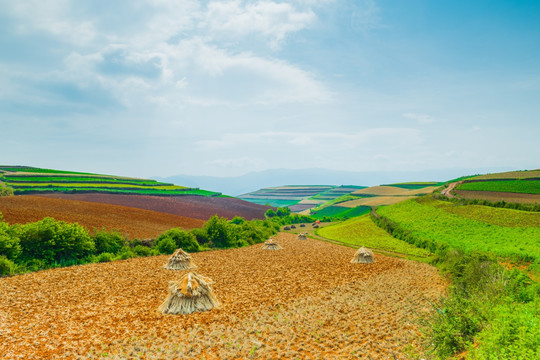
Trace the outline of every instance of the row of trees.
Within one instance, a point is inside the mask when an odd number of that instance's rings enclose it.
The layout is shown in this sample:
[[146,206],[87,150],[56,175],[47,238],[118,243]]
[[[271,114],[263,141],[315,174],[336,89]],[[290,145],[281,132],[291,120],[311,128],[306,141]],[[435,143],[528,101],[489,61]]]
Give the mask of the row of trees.
[[227,248],[240,247],[262,242],[279,231],[279,225],[267,220],[255,220],[247,221],[239,217],[229,220],[214,215],[202,227],[188,231],[178,228],[167,230],[154,241],[149,243],[138,240],[129,240],[119,232],[102,230],[91,232],[79,224],[59,221],[49,217],[34,223],[10,225],[3,221],[0,213],[0,276],[57,267],[96,262],[103,262],[128,258],[173,253],[178,247],[190,252],[194,252],[212,248]]

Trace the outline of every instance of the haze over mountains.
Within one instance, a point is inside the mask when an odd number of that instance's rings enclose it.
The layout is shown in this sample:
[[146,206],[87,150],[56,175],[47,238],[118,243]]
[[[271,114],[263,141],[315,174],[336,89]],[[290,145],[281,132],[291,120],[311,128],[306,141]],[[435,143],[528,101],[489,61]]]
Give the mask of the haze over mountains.
[[389,183],[419,181],[446,181],[460,176],[512,170],[508,168],[465,168],[435,169],[419,171],[389,171],[367,172],[355,172],[313,168],[309,169],[274,169],[257,172],[251,172],[241,176],[231,177],[198,176],[188,175],[180,175],[165,177],[152,177],[157,180],[190,187],[196,187],[212,191],[217,191],[227,195],[237,196],[263,188],[284,185],[355,185],[372,186]]

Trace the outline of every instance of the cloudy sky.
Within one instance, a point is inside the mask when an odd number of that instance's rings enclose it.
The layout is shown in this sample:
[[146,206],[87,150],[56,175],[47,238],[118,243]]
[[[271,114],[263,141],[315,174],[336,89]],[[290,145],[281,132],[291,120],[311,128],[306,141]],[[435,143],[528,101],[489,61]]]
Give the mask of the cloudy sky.
[[128,0],[124,1],[28,0],[0,0],[0,164],[24,165],[142,177],[182,174],[232,176],[274,168],[321,168],[355,171],[416,170],[458,168],[496,168],[527,169],[540,168],[540,1],[325,0],[255,1]]

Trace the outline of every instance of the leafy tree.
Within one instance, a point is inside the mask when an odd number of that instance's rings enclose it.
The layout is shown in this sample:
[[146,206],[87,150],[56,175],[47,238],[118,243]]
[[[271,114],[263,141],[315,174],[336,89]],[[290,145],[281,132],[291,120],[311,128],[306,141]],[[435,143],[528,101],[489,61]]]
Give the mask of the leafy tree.
[[206,231],[210,244],[215,247],[222,248],[230,247],[234,245],[235,240],[229,228],[229,224],[226,218],[222,217],[218,217],[218,215],[214,215],[205,223],[203,229]]
[[103,253],[110,253],[114,254],[118,253],[120,249],[124,246],[126,242],[123,236],[118,232],[109,232],[102,230],[97,232],[94,236],[95,248],[96,248],[95,252],[98,254]]
[[265,213],[266,218],[274,218],[272,217],[276,216],[276,212],[272,209],[268,209]]
[[207,234],[205,229],[199,228],[193,228],[195,229],[191,229],[189,233],[195,236],[197,242],[201,245],[207,244],[209,243],[208,234]]
[[9,226],[6,222],[2,221],[2,215],[0,212],[0,255],[5,255],[9,259],[14,260],[20,255],[21,251],[20,241],[18,237],[13,228]]
[[175,244],[175,248],[181,248],[188,252],[193,252],[200,251],[200,247],[195,236],[191,233],[186,232],[180,228],[174,228],[166,231],[158,237],[157,242],[161,242],[164,238],[169,238],[173,240]]
[[14,189],[6,185],[5,187],[1,181],[0,183],[0,196],[10,196],[14,195]]
[[163,238],[157,240],[155,246],[156,249],[162,254],[171,254],[176,250],[177,246],[174,240],[170,237],[161,237]]
[[82,259],[95,251],[95,246],[94,241],[85,228],[76,223],[72,224],[46,217],[43,220],[21,226],[20,242],[22,249],[21,257],[28,260],[35,259],[43,260],[50,265],[67,261],[72,261]]

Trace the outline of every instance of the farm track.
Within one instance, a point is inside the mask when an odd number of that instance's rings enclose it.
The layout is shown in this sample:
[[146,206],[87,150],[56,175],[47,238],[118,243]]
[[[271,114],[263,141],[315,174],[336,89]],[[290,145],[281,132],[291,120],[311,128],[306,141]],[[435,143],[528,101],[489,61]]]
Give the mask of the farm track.
[[454,190],[455,194],[466,199],[478,199],[492,201],[492,202],[501,201],[516,203],[530,204],[539,203],[540,205],[540,194],[511,193],[511,192],[484,191],[464,190]]
[[17,223],[21,224],[38,221],[48,216],[58,220],[69,222],[76,222],[90,230],[97,229],[117,230],[132,239],[154,238],[170,228],[177,227],[189,229],[203,226],[204,221],[198,219],[123,206],[43,197],[39,196],[25,196],[0,197],[0,212],[3,216],[4,220],[11,224]]
[[407,359],[409,351],[418,347],[420,338],[415,320],[432,310],[428,301],[435,301],[444,292],[445,284],[436,269],[427,265],[376,254],[374,264],[350,264],[354,249],[314,240],[297,240],[294,234],[279,233],[276,239],[284,249],[279,251],[263,251],[260,244],[245,248],[192,254],[198,272],[214,280],[213,288],[223,306],[208,312],[188,315],[162,315],[156,310],[167,295],[168,282],[179,278],[184,272],[169,271],[162,268],[168,256],[131,259],[112,263],[94,264],[45,271],[0,279],[0,353],[6,359],[24,358],[41,359],[133,358],[152,359],[204,358],[209,359],[290,359],[294,358],[355,359]]
[[203,220],[207,220],[212,216],[216,214],[231,219],[235,216],[240,216],[248,220],[255,219],[265,219],[264,214],[269,207],[252,203],[235,198],[223,197],[189,196],[168,196],[164,197],[160,196],[132,195],[91,193],[87,194],[74,194],[55,193],[51,194],[39,194],[43,197],[75,200],[117,205],[125,206],[183,216]]

